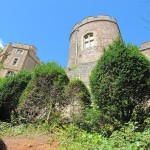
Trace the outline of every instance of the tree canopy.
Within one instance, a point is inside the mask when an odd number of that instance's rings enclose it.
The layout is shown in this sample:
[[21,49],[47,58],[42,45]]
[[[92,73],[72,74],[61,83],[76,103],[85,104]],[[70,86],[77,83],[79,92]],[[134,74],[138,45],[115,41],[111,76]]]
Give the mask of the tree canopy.
[[120,37],[106,49],[102,57],[98,61],[96,66],[92,72],[90,78],[90,82],[91,90],[93,95],[94,101],[100,109],[102,109],[104,114],[109,114],[110,117],[114,117],[119,120],[125,122],[130,120],[133,114],[133,112],[136,106],[147,101],[150,96],[150,61],[142,54],[140,52],[137,46],[133,46],[130,44],[126,45]]

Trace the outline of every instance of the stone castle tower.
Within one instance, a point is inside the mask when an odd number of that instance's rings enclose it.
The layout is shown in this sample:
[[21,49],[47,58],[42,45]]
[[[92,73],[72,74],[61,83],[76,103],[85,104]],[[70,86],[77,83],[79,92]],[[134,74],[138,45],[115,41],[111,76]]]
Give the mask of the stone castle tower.
[[[105,48],[111,43],[119,36],[120,32],[117,22],[115,19],[105,15],[101,15],[96,18],[92,17],[85,18],[81,23],[77,23],[73,28],[70,37],[70,50],[68,64],[68,69],[67,74],[73,78],[78,78],[82,80],[87,86],[88,84],[88,78],[98,59],[103,53],[103,49]],[[72,68],[76,68],[77,69],[72,69]]]
[[[89,76],[95,65],[100,56],[102,56],[104,48],[105,48],[111,43],[119,36],[120,32],[116,19],[110,17],[105,15],[101,15],[96,18],[92,17],[85,18],[82,22],[78,23],[74,26],[70,35],[70,50],[68,62],[68,66],[67,73],[70,78],[77,78],[81,79],[87,86],[89,83]],[[147,42],[142,44],[140,49],[142,53],[150,59],[150,42]]]
[[37,63],[40,63],[40,61],[36,55],[36,48],[33,46],[25,44],[15,43],[13,46],[10,42],[9,44],[5,46],[3,50],[0,54],[0,61],[3,65],[3,68],[0,68],[0,77],[3,77],[11,75],[21,70],[32,70]]
[[68,67],[70,67],[76,65],[93,62],[97,61],[100,56],[101,56],[103,52],[103,48],[107,47],[107,46],[115,40],[118,36],[120,32],[119,29],[117,22],[114,18],[111,18],[108,16],[101,15],[96,18],[92,17],[85,18],[81,23],[77,23],[73,28],[70,37],[70,49]]

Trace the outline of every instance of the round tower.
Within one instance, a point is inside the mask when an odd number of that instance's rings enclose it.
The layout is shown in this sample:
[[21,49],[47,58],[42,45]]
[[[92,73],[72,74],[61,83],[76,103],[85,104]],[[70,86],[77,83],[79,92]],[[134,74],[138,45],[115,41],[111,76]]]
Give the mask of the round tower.
[[70,50],[68,63],[68,67],[77,66],[78,66],[81,64],[96,62],[98,59],[103,53],[103,49],[106,47],[116,39],[120,33],[119,28],[117,22],[114,18],[110,18],[110,17],[105,15],[101,15],[96,18],[92,17],[85,18],[82,22],[78,23],[73,27],[70,37]]

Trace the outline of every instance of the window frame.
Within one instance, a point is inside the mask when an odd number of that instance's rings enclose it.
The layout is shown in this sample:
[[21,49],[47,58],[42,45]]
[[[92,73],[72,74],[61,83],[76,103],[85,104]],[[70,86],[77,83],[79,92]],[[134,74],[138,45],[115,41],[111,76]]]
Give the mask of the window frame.
[[16,66],[19,60],[19,58],[14,58],[12,64],[12,66]]
[[89,47],[94,47],[95,45],[95,39],[94,41],[95,37],[94,39],[94,34],[95,33],[91,32],[86,34],[83,36],[83,40],[84,44],[83,42],[84,46],[83,45],[84,49],[91,48]]
[[6,74],[6,77],[14,75],[14,71],[12,71],[8,70]]
[[20,55],[18,54],[23,54],[24,52],[25,51],[21,49],[17,49],[16,52],[16,54]]

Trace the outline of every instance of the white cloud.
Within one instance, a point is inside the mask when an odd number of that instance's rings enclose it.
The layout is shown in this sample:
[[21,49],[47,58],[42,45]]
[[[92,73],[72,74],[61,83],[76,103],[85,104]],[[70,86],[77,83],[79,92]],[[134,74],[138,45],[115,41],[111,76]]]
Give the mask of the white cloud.
[[3,42],[1,38],[0,39],[0,47],[2,47],[3,49],[4,45],[3,47]]

